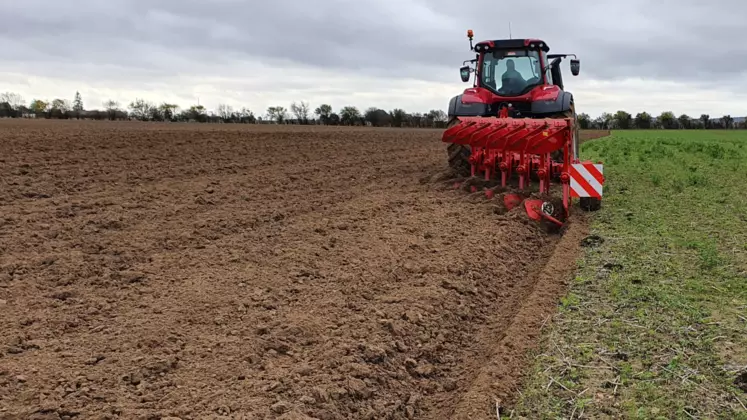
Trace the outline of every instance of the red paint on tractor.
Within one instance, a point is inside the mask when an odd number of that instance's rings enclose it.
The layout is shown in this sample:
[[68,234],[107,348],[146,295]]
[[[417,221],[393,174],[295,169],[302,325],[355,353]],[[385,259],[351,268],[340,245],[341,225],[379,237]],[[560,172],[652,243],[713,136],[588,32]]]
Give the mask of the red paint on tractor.
[[548,101],[553,101],[557,100],[558,95],[561,93],[561,89],[557,86],[553,85],[543,85],[536,87],[529,92],[529,102]]
[[503,97],[496,94],[485,88],[480,87],[476,87],[465,89],[460,100],[463,104],[478,103],[486,104],[504,101],[517,102],[555,101],[562,90],[558,86],[550,85],[540,85],[523,95],[512,97]]
[[484,88],[477,87],[475,88],[469,88],[464,90],[461,100],[463,104],[476,103],[491,103],[496,100],[497,96],[488,90]]
[[531,44],[538,44],[543,43],[545,42],[539,39],[525,39],[524,41],[524,45],[527,46],[528,46]]

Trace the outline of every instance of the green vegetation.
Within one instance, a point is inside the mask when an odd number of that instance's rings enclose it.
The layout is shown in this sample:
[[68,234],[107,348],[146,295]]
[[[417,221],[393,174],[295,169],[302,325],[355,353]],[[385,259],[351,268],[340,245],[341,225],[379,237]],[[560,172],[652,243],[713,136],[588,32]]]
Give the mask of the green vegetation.
[[578,114],[578,120],[582,129],[689,129],[720,129],[747,128],[747,120],[743,117],[733,118],[729,114],[714,118],[708,114],[702,114],[696,118],[683,113],[677,117],[672,111],[665,111],[656,117],[644,111],[637,113],[635,116],[621,109],[614,114],[605,112],[593,119],[586,113]]
[[567,296],[559,304],[559,312],[543,333],[542,343],[520,399],[513,412],[513,418],[549,419],[564,418],[699,419],[747,419],[747,393],[734,382],[738,374],[747,370],[747,156],[747,133],[735,131],[616,131],[612,136],[583,144],[582,157],[604,161],[606,181],[603,208],[595,214],[578,275]]

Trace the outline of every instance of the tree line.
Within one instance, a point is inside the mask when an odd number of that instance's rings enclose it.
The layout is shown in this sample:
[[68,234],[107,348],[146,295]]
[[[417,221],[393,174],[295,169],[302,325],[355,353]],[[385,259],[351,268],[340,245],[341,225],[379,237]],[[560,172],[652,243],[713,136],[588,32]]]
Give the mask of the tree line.
[[729,115],[713,118],[708,114],[703,114],[696,118],[683,114],[676,116],[672,111],[666,111],[657,116],[653,116],[646,112],[639,112],[635,116],[621,109],[614,114],[604,113],[593,119],[588,114],[582,113],[578,115],[579,126],[583,129],[734,129],[738,128],[747,129],[747,118],[743,117],[736,119]]
[[34,99],[27,105],[20,95],[10,92],[0,94],[0,118],[90,119],[101,120],[124,120],[223,123],[240,123],[259,124],[263,123],[290,124],[360,125],[403,127],[446,127],[447,114],[441,110],[432,110],[426,113],[409,113],[402,109],[384,110],[373,106],[361,111],[356,106],[345,106],[335,112],[330,104],[323,104],[312,110],[308,102],[303,101],[292,103],[289,108],[282,106],[269,106],[264,114],[258,115],[245,107],[238,109],[226,104],[220,104],[215,111],[208,110],[202,105],[197,104],[183,110],[176,104],[165,103],[157,104],[138,98],[124,106],[113,100],[104,101],[103,109],[85,110],[80,92],[76,92],[72,102],[62,99],[47,100]]
[[[0,93],[0,118],[90,119],[220,123],[248,123],[348,125],[361,125],[403,127],[444,128],[447,122],[447,114],[442,110],[432,110],[426,113],[408,113],[402,109],[384,110],[373,106],[361,111],[354,106],[345,106],[335,112],[330,104],[323,104],[312,110],[308,102],[293,102],[289,108],[282,106],[269,106],[264,114],[258,115],[245,107],[238,109],[226,104],[220,104],[215,111],[209,110],[199,103],[183,110],[177,105],[164,102],[159,105],[139,98],[123,106],[115,100],[104,101],[101,109],[86,110],[80,93],[76,92],[72,101],[58,98],[51,100],[33,99],[27,104],[18,93]],[[747,129],[747,118],[734,119],[729,114],[714,119],[706,113],[697,118],[684,114],[677,116],[668,110],[655,117],[644,111],[634,115],[621,110],[614,114],[604,113],[594,119],[584,112],[578,115],[579,124],[582,129],[727,129],[739,128]]]

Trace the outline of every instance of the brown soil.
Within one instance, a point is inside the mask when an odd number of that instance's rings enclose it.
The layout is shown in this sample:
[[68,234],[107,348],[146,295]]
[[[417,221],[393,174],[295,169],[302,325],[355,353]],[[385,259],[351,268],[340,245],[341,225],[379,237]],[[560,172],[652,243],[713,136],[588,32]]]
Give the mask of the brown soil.
[[608,136],[611,134],[611,130],[580,130],[580,142],[581,144],[587,141]]
[[0,419],[124,418],[347,419],[493,419],[497,399],[503,408],[515,397],[527,349],[531,347],[570,275],[585,223],[576,216],[564,236],[547,234],[516,211],[497,213],[493,202],[468,198],[464,192],[439,187],[446,155],[437,130],[212,125],[0,120]]

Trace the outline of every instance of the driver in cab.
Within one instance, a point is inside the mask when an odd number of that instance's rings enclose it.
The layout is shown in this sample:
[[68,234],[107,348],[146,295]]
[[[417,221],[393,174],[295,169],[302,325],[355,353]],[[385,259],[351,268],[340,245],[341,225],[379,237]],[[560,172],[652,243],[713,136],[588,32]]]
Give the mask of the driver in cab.
[[516,92],[522,90],[526,84],[526,82],[522,76],[515,68],[515,64],[513,60],[509,59],[506,63],[507,70],[503,73],[502,78],[502,88],[507,90]]

